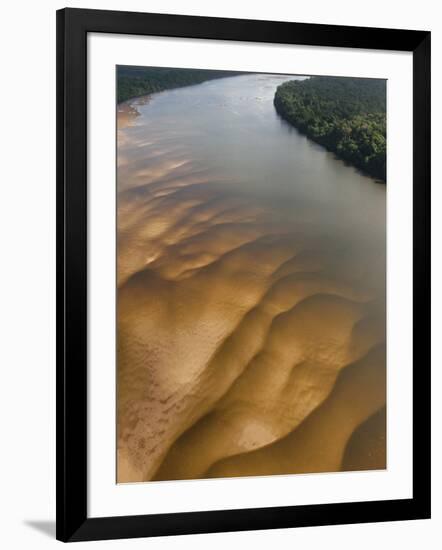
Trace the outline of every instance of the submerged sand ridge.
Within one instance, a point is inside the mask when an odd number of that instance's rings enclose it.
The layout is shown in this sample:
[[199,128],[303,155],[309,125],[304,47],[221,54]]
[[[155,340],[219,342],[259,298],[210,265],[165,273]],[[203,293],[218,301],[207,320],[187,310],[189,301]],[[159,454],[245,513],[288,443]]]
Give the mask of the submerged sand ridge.
[[[168,132],[142,108],[132,121],[126,112],[118,120],[118,398],[118,482],[315,472],[385,467],[385,309],[385,254],[381,227],[374,235],[363,228],[367,207],[356,230],[348,232],[349,220],[359,219],[356,212],[317,207],[314,194],[280,200],[265,192],[253,192],[254,174],[240,173],[234,179],[230,169],[203,163],[183,136],[185,132],[177,122],[175,132]],[[270,180],[282,177],[274,170],[265,176]]]

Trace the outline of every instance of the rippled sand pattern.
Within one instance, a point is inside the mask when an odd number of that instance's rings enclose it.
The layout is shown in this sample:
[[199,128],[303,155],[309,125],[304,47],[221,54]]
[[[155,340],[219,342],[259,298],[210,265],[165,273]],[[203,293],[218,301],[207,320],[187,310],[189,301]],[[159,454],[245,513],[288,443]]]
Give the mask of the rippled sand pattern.
[[361,237],[337,239],[316,225],[314,212],[305,204],[293,207],[293,216],[282,215],[276,204],[242,193],[240,182],[224,181],[222,173],[210,172],[154,131],[148,140],[131,135],[125,130],[137,117],[125,108],[119,113],[118,202],[118,482],[245,476],[385,468],[385,314],[383,280],[384,260],[375,249],[361,245]]

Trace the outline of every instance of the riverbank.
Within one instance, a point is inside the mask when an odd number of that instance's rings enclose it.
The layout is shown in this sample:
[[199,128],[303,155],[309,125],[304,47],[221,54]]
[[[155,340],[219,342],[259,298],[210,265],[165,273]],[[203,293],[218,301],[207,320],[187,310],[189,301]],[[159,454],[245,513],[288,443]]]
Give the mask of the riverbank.
[[118,93],[118,104],[122,103],[128,100],[169,89],[179,88],[185,86],[201,83],[205,81],[236,75],[241,73],[230,71],[217,71],[194,69],[126,66],[118,66],[117,71]]
[[277,88],[274,99],[274,105],[279,115],[307,136],[361,171],[382,182],[386,182],[386,86],[384,80],[373,79],[332,77],[312,77],[308,80],[286,82]]

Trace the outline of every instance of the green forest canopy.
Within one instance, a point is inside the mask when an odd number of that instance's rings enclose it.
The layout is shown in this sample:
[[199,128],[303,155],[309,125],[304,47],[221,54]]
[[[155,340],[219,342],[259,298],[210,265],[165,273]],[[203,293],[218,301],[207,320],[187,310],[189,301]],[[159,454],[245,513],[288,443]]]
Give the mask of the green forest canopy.
[[208,80],[241,74],[241,73],[230,71],[218,71],[195,69],[165,68],[158,67],[117,66],[117,99],[118,103],[125,101],[132,98],[174,88],[200,83]]
[[300,81],[289,81],[279,86],[276,91],[274,102],[277,112],[285,119],[309,137],[368,174],[383,181],[386,181],[386,80],[374,79],[319,76]]

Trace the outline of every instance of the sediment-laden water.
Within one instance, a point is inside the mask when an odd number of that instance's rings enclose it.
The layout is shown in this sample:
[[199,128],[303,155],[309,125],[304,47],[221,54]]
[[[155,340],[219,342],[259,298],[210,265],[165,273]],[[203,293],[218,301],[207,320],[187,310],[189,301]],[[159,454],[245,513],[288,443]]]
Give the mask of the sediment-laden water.
[[385,187],[351,168],[280,120],[272,104],[276,85],[293,77],[270,75],[241,75],[156,94],[118,106],[118,357],[117,380],[118,482],[376,469],[385,467]]

